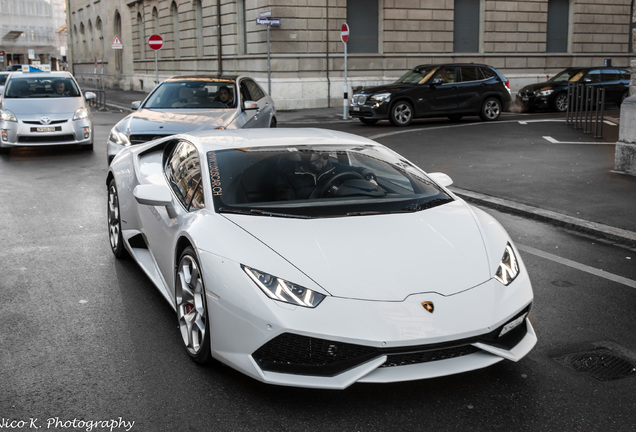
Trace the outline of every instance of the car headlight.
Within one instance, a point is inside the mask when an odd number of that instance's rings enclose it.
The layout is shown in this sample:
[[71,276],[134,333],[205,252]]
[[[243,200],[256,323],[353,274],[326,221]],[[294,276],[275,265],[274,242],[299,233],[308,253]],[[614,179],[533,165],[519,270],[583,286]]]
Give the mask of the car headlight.
[[8,110],[0,110],[0,118],[5,121],[8,121],[17,122],[17,119],[14,113]]
[[509,242],[506,246],[503,256],[495,273],[494,278],[496,279],[504,285],[509,285],[517,277],[520,272],[519,265],[517,258],[511,245]]
[[311,290],[261,271],[242,265],[244,271],[268,297],[272,299],[299,306],[314,308],[325,298],[325,295]]
[[110,141],[116,144],[124,146],[129,146],[132,144],[131,143],[128,137],[123,133],[117,130],[116,127],[113,127],[110,132],[109,141]]
[[552,88],[548,89],[541,89],[538,93],[539,96],[548,96],[554,92],[554,89],[550,89]]
[[89,112],[86,108],[82,107],[77,109],[76,109],[75,113],[73,117],[73,120],[80,120],[85,119],[89,117]]
[[384,93],[382,94],[376,94],[369,97],[370,100],[376,102],[380,103],[389,100],[391,95],[390,93]]

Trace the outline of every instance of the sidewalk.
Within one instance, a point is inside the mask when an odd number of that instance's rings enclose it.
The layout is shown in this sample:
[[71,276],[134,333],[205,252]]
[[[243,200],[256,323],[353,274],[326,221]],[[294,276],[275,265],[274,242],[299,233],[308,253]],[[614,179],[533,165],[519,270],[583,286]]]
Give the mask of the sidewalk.
[[[598,172],[594,174],[594,181],[588,181],[584,184],[574,176],[549,179],[543,183],[558,185],[571,191],[572,198],[558,203],[547,203],[536,197],[530,197],[522,192],[528,184],[513,186],[507,198],[497,194],[497,185],[490,185],[485,177],[470,186],[472,190],[451,186],[451,190],[464,199],[475,204],[542,221],[636,249],[636,177],[628,176],[613,172],[607,160],[612,156],[608,154],[606,160],[588,161],[591,166],[598,167]],[[282,111],[278,111],[278,121],[280,125],[294,125],[312,127],[319,127],[327,123],[348,122],[352,121],[343,119],[343,106],[329,108]],[[106,104],[109,108],[130,111],[130,103],[143,100],[147,94],[143,92],[113,90],[109,88],[106,92]],[[621,204],[622,214],[617,215],[614,210],[600,202],[589,202],[599,196]],[[579,218],[577,208],[583,205],[591,207],[594,221]],[[613,155],[613,144],[616,137],[609,137],[604,140]],[[619,119],[606,116],[605,119],[617,123]],[[551,170],[546,170],[536,175],[550,175]],[[514,198],[523,195],[525,203]],[[598,222],[612,220],[611,225]],[[572,157],[585,157],[578,153]],[[567,180],[571,184],[562,184]]]

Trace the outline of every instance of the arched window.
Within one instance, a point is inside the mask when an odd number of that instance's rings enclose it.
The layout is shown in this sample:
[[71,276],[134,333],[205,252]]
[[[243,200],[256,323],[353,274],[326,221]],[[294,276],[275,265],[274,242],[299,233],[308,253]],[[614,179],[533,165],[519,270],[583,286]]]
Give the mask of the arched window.
[[86,41],[85,28],[84,23],[80,23],[80,41],[79,56],[79,60],[83,62],[86,58],[87,49],[86,45]]
[[179,17],[177,4],[173,1],[170,8],[172,19],[172,25],[174,45],[174,57],[177,58],[180,56],[179,30]]
[[95,48],[94,33],[92,23],[90,19],[88,22],[88,33],[89,45],[88,43],[89,56],[91,60],[94,60],[95,54]]
[[195,0],[194,7],[195,18],[196,26],[196,56],[198,57],[203,56],[203,34],[202,11],[202,4],[201,0]]
[[73,61],[76,62],[80,61],[81,56],[80,47],[81,47],[79,38],[79,34],[76,24],[73,28],[74,50],[74,57]]
[[[120,75],[123,71],[123,49],[116,49],[112,51],[114,51],[115,59],[115,72]],[[122,28],[121,15],[116,9],[114,17],[113,34],[122,40]]]
[[154,7],[152,11],[153,35],[154,34],[160,34],[159,29],[159,19],[158,12],[156,7]]
[[140,53],[141,59],[145,59],[146,46],[145,25],[143,18],[141,13],[137,13],[137,25],[138,29],[139,41]]
[[100,17],[98,17],[97,16],[95,28],[96,26],[96,34],[97,38],[96,51],[97,57],[103,59],[104,51],[104,43],[103,28],[102,21]]

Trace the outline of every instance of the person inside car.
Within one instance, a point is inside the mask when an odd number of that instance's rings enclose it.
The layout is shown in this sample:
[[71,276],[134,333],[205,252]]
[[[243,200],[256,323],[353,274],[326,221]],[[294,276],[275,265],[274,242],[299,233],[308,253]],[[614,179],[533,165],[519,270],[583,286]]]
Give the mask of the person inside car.
[[349,166],[331,160],[327,152],[312,152],[301,156],[301,161],[293,164],[291,169],[287,170],[277,184],[277,196],[278,200],[311,199],[328,196],[337,196],[339,188],[347,178],[357,178],[366,182],[371,189],[378,189],[375,173],[367,168]]
[[65,82],[61,80],[58,80],[54,82],[54,93],[59,96],[65,96],[69,94],[68,90],[67,90]]
[[227,86],[222,86],[218,91],[216,96],[215,101],[220,102],[224,104],[228,107],[232,107],[234,103],[233,100],[232,94],[230,90]]

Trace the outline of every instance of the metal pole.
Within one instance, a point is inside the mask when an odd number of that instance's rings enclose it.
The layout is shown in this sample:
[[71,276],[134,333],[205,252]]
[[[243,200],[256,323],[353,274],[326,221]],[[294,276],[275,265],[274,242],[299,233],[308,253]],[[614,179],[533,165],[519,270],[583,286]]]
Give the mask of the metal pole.
[[159,83],[158,74],[158,53],[156,49],[155,52],[155,85],[156,87]]
[[347,44],[345,41],[344,46],[344,90],[343,95],[344,93],[343,102],[343,119],[346,120],[349,118],[348,105],[348,94],[347,71]]
[[268,93],[271,97],[271,64],[270,43],[270,24],[267,24],[267,56],[268,78]]

